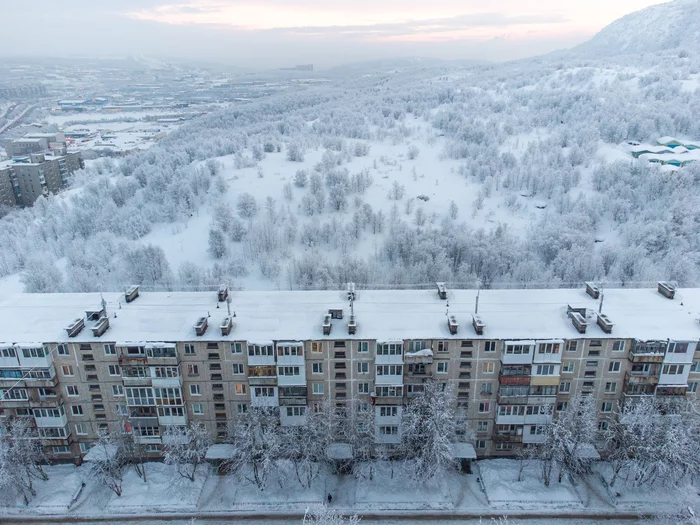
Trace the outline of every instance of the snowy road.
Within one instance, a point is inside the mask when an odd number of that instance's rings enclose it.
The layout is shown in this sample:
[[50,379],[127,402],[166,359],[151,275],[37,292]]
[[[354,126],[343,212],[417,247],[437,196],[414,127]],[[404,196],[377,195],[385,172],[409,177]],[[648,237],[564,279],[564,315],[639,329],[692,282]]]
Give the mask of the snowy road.
[[[67,525],[88,523],[148,525],[182,524],[197,525],[218,525],[238,523],[255,523],[259,525],[278,525],[302,522],[302,516],[296,513],[284,514],[223,513],[177,514],[162,514],[150,516],[127,515],[118,517],[86,517],[70,516],[22,517],[0,518],[0,523],[8,525],[18,524],[27,525],[40,525],[52,523],[58,523]],[[508,513],[509,525],[605,525],[620,523],[655,525],[648,517],[635,514],[582,512],[557,516],[552,513],[532,513],[522,514],[516,512]],[[501,517],[503,514],[491,513],[480,514],[456,513],[449,515],[445,513],[416,512],[412,513],[390,513],[368,513],[362,516],[361,523],[365,525],[379,524],[386,525],[406,525],[430,523],[435,525],[459,523],[466,525],[477,525],[483,517],[482,523],[488,524],[490,519]]]

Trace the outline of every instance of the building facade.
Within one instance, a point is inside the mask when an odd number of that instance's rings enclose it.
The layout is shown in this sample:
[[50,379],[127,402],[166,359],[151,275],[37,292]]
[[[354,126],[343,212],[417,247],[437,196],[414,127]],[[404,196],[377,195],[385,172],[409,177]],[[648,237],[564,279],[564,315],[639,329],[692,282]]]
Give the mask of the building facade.
[[50,453],[59,460],[78,460],[97,438],[99,429],[121,427],[157,457],[166,427],[200,422],[218,442],[226,439],[229,425],[253,407],[272,407],[278,412],[280,425],[300,425],[311,405],[329,398],[335,407],[347,407],[355,399],[374,410],[377,440],[388,444],[401,441],[401,410],[429,379],[454,385],[457,405],[463,409],[475,437],[473,444],[479,457],[512,456],[521,446],[542,441],[543,423],[577,394],[595,397],[602,431],[620,404],[646,395],[681,401],[696,394],[700,380],[700,353],[696,353],[699,336],[700,289],[676,290],[666,284],[664,290],[613,290],[601,291],[563,290],[437,291],[259,292],[141,293],[134,287],[120,294],[22,294],[0,299],[0,417],[32,417]]

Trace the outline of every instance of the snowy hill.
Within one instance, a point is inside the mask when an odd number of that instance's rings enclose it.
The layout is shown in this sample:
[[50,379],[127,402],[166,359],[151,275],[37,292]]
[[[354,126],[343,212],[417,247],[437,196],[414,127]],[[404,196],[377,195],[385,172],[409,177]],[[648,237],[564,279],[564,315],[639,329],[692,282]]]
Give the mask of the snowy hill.
[[599,55],[611,55],[627,53],[655,52],[675,49],[691,51],[700,49],[700,0],[675,0],[675,1],[653,6],[627,15],[607,26],[589,41],[574,50]]

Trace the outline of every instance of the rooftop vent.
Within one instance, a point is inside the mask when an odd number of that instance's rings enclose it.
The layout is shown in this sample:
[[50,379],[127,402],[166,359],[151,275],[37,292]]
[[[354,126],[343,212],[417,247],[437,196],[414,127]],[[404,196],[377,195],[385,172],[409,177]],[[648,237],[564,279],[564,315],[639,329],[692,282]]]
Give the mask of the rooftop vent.
[[357,329],[357,325],[356,320],[354,315],[350,315],[348,323],[348,332],[351,336],[355,334]]
[[567,314],[571,319],[574,326],[580,334],[586,333],[587,326],[586,315],[586,308],[574,308],[570,306],[567,306]]
[[228,285],[224,284],[223,284],[219,286],[218,295],[218,301],[221,302],[225,301],[227,298],[229,293],[229,289]]
[[226,336],[230,334],[232,330],[233,326],[233,321],[231,316],[226,316],[223,320],[220,325],[221,332],[222,336]]
[[436,283],[439,298],[443,300],[447,300],[447,290],[445,284],[445,283],[440,282]]
[[136,285],[132,285],[127,288],[125,292],[125,299],[127,303],[129,303],[135,300],[139,295],[139,287]]
[[343,319],[343,310],[341,307],[340,309],[336,308],[334,309],[330,309],[329,308],[328,313],[332,319]]
[[350,281],[347,285],[347,300],[352,301],[356,299],[355,283]]
[[200,317],[197,321],[193,327],[195,330],[197,336],[203,336],[206,331],[208,327],[208,321],[207,317]]
[[84,319],[80,318],[76,318],[72,323],[68,325],[65,329],[69,337],[74,337],[79,334],[84,327]]
[[599,287],[592,283],[588,282],[585,283],[586,289],[586,293],[594,299],[599,299],[600,295],[600,291]]
[[326,335],[330,335],[332,326],[331,321],[331,314],[330,313],[324,315],[323,326],[323,334]]
[[607,315],[598,312],[597,317],[597,323],[600,328],[604,332],[608,334],[612,333],[612,331],[614,324],[612,323]]
[[99,321],[102,317],[106,317],[106,311],[104,307],[103,307],[99,310],[93,310],[87,311],[85,312],[85,316],[87,321]]
[[449,315],[448,318],[447,322],[449,330],[451,335],[453,335],[457,334],[459,328],[459,324],[455,316],[453,315]]
[[101,317],[91,329],[95,337],[99,337],[104,334],[109,327],[109,318],[105,316]]
[[485,324],[481,317],[475,314],[474,313],[472,324],[474,329],[477,335],[483,335]]
[[674,299],[676,289],[675,286],[667,282],[658,282],[658,292],[664,296],[669,299]]

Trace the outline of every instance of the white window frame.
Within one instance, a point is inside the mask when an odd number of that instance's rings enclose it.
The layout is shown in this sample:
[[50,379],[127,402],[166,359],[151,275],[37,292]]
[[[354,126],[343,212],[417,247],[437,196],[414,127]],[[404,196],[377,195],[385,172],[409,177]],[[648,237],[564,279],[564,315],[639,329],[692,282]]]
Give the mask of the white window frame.
[[189,392],[191,396],[201,396],[201,388],[199,384],[190,384],[189,387]]

